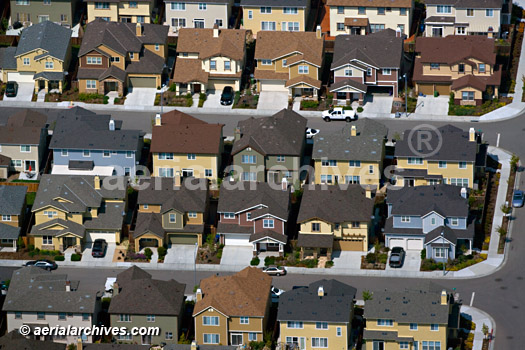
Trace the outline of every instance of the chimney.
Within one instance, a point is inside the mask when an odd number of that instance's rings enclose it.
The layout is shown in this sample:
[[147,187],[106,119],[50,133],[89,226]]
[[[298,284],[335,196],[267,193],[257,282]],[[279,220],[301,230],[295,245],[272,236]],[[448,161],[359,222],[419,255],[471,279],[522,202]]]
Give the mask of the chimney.
[[114,282],[113,285],[113,297],[119,294],[119,284],[116,282]]
[[101,181],[99,176],[97,174],[94,178],[94,187],[96,190],[100,190],[101,188]]
[[446,290],[442,290],[441,295],[441,305],[447,305],[448,301],[448,296]]
[[65,288],[66,292],[70,292],[71,290],[71,283],[69,280],[65,282]]
[[288,185],[287,179],[284,176],[282,179],[281,185],[282,191],[287,191]]
[[77,345],[76,350],[82,350],[83,348],[82,338],[78,338],[77,341]]
[[317,39],[321,39],[322,38],[322,34],[321,27],[319,24],[316,28],[316,37]]
[[236,141],[240,140],[241,136],[240,132],[240,128],[238,127],[237,126],[234,130],[234,141]]
[[366,198],[371,199],[372,197],[372,191],[370,187],[366,187],[365,190],[365,194]]
[[322,285],[318,287],[318,296],[321,297],[325,295],[323,286]]
[[175,175],[174,186],[176,187],[180,187],[181,185],[181,175],[179,171],[177,171]]
[[136,26],[136,36],[142,36],[143,30],[142,24],[141,23],[137,23]]
[[161,126],[161,114],[159,113],[158,112],[155,116],[155,126]]
[[115,129],[115,121],[111,119],[109,121],[109,129],[110,131],[114,131]]
[[198,350],[198,348],[197,341],[193,340],[191,344],[191,348],[189,349],[194,350]]
[[462,198],[467,199],[467,189],[464,187],[462,187],[461,190],[461,196]]
[[196,292],[196,300],[197,302],[201,300],[202,300],[203,296],[202,291],[199,287]]
[[351,127],[351,136],[357,136],[357,132],[356,127],[357,126],[353,125]]
[[471,142],[475,142],[476,140],[476,135],[475,130],[472,126],[469,130],[469,141]]
[[217,22],[215,25],[214,23],[213,30],[213,38],[218,38],[219,36],[219,28]]

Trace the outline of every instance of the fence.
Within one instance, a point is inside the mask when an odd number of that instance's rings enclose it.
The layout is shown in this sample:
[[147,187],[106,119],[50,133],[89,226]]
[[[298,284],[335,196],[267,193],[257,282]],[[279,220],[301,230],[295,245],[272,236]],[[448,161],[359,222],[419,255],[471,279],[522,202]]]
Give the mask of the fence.
[[27,188],[27,192],[37,192],[39,185],[39,183],[35,183],[31,182],[32,183],[24,182],[0,182],[0,186],[26,186]]

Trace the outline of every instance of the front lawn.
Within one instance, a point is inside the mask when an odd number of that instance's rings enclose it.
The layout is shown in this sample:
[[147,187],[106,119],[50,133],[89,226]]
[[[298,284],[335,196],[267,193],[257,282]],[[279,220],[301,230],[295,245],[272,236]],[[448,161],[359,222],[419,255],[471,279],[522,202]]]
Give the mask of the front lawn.
[[45,98],[45,102],[58,102],[69,101],[89,103],[98,104],[108,104],[109,97],[96,93],[79,93],[77,89],[64,91],[62,94],[54,93],[50,93],[46,94]]
[[[175,91],[168,90],[163,93],[163,105],[166,106],[189,107],[193,106],[193,100],[191,94],[189,93],[185,95],[176,95]],[[157,92],[155,100],[155,106],[161,106],[161,94]]]
[[253,94],[250,89],[245,89],[242,93],[239,91],[236,92],[234,97],[233,106],[232,108],[251,109],[256,109],[258,104],[259,96],[258,94]]
[[[461,255],[457,258],[453,260],[449,260],[446,264],[445,269],[447,271],[458,271],[473,265],[481,262],[487,259],[487,254],[474,253],[469,255]],[[421,264],[421,271],[434,271],[443,269],[443,263],[438,263],[431,259],[422,259]]]
[[454,95],[455,94],[451,93],[449,101],[449,115],[462,116],[480,116],[502,107],[512,102],[512,98],[506,97],[502,97],[498,99],[490,100],[485,101],[481,106],[468,106],[458,105],[454,104]]

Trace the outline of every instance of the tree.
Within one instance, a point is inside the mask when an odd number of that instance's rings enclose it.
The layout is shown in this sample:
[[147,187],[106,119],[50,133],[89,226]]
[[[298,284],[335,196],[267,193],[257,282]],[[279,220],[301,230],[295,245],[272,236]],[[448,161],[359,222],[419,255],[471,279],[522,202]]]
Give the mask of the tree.
[[511,158],[510,164],[511,166],[512,171],[517,171],[517,169],[519,162],[519,157],[513,154]]
[[482,333],[484,334],[485,338],[487,338],[489,331],[489,327],[484,323],[483,322],[482,329]]
[[512,208],[510,206],[502,205],[500,208],[500,209],[505,215],[509,215],[512,211]]
[[363,300],[365,301],[365,302],[373,299],[373,293],[368,290],[364,290],[362,293]]

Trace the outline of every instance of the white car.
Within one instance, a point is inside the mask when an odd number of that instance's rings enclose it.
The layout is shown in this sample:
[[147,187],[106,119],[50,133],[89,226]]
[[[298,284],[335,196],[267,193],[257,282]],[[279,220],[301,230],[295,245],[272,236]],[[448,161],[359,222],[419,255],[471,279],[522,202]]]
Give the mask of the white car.
[[277,296],[277,297],[284,293],[285,291],[283,290],[272,286],[271,288],[271,292],[272,296]]
[[334,108],[322,112],[322,117],[324,121],[329,122],[332,120],[344,120],[348,122],[357,119],[356,112],[353,110],[346,110],[341,107],[334,107]]
[[307,128],[306,133],[306,137],[307,139],[311,139],[311,138],[319,133],[319,130],[317,129],[311,128]]

